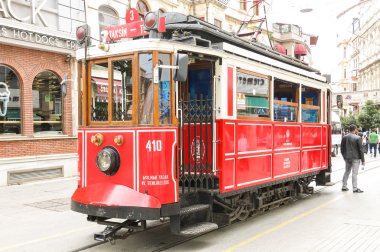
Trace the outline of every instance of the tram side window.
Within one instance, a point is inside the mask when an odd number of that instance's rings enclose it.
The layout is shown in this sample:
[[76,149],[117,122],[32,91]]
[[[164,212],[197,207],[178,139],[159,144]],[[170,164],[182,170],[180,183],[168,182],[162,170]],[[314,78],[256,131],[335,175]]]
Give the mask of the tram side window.
[[302,88],[302,122],[308,122],[315,123],[319,122],[320,114],[320,90],[304,86]]
[[277,79],[275,79],[274,84],[274,120],[277,121],[292,122],[296,122],[298,117],[298,94],[299,86],[293,83],[287,82]]
[[108,62],[103,62],[101,63],[95,63],[91,65],[91,84],[90,91],[91,95],[90,108],[90,113],[91,121],[108,121]]
[[[170,76],[171,72],[170,69],[166,68],[162,68],[161,70],[160,68],[160,76],[158,89],[159,107],[159,118],[160,124],[171,124],[171,97]],[[159,64],[164,65],[170,65],[170,55],[168,54],[161,54],[160,52],[159,57]]]
[[133,99],[132,84],[132,60],[124,60],[112,61],[113,73],[113,77],[112,109],[112,121],[132,121],[133,102],[132,104]]
[[152,53],[148,54],[139,54],[139,96],[140,100],[139,109],[139,123],[148,125],[153,124],[153,84],[152,75],[153,71],[152,64]]
[[269,118],[270,114],[269,103],[269,79],[267,78],[257,76],[243,70],[239,70],[237,73],[237,116],[249,116]]

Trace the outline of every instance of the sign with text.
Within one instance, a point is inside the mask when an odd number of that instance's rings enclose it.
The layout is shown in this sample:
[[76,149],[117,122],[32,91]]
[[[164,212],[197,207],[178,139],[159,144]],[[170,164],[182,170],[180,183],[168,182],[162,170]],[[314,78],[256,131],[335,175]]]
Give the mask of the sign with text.
[[149,32],[146,32],[144,29],[143,21],[139,21],[135,22],[125,24],[105,28],[106,31],[108,31],[108,35],[106,41],[107,42],[116,41],[125,38],[130,38],[149,35]]

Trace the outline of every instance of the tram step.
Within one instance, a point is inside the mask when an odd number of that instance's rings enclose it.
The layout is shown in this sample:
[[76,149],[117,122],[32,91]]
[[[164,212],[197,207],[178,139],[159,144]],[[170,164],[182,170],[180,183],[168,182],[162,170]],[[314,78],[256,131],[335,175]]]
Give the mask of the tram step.
[[180,211],[180,216],[191,215],[191,214],[203,211],[208,210],[210,209],[210,205],[206,204],[197,204],[193,205],[181,208]]
[[218,229],[218,225],[216,223],[206,222],[200,222],[202,223],[198,223],[191,225],[185,227],[180,230],[179,235],[188,236],[198,235],[212,231]]

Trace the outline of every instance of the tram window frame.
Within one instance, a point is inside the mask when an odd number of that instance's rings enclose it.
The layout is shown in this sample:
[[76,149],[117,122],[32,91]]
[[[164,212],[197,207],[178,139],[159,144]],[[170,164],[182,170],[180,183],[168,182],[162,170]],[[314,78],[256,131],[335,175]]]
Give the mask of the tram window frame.
[[[299,122],[299,110],[300,106],[299,99],[300,85],[297,83],[290,82],[280,79],[276,79],[274,80],[273,89],[274,89],[273,96],[273,121],[284,122]],[[294,111],[295,115],[294,116],[295,120],[288,120],[287,117],[279,119],[276,119],[276,113],[276,105],[280,105],[279,106],[283,105],[288,107],[289,111],[290,107],[294,107]],[[278,91],[278,86],[281,85],[290,85],[290,87],[283,87],[281,91]],[[291,94],[291,101],[284,100],[284,98],[290,98],[286,96],[289,94]],[[280,112],[287,108],[279,108]],[[288,94],[284,97],[281,97],[281,94]],[[281,100],[276,99],[277,97],[281,98]],[[295,101],[292,101],[293,97]]]
[[[90,125],[108,125],[109,123],[110,112],[109,109],[109,103],[107,107],[108,108],[107,113],[107,120],[101,121],[92,120],[91,115],[91,111],[92,87],[92,78],[95,76],[92,76],[92,65],[102,63],[107,63],[107,77],[108,86],[110,85],[109,70],[110,72],[109,63],[109,59],[102,59],[98,60],[94,60],[89,62],[87,68],[88,75],[87,82],[87,91],[86,89],[87,95],[87,107],[86,105],[87,111],[87,120]],[[108,101],[109,99],[109,93],[108,95]]]
[[[139,123],[139,118],[141,112],[139,108],[140,104],[139,92],[140,88],[139,57],[140,54],[152,54],[152,69],[154,72],[154,68],[159,62],[159,54],[167,54],[170,58],[170,65],[173,65],[174,60],[173,51],[167,51],[147,50],[145,51],[140,51],[120,56],[94,60],[89,61],[86,67],[87,71],[87,79],[86,88],[83,92],[83,97],[87,97],[83,99],[86,115],[86,122],[82,125],[95,126],[121,125],[140,126],[156,126],[166,126],[177,125],[178,121],[175,115],[175,94],[173,76],[172,72],[170,71],[170,117],[171,122],[168,124],[160,123],[159,99],[158,95],[159,90],[158,85],[152,78],[153,92],[153,124],[143,124]],[[113,121],[112,114],[112,102],[113,88],[111,88],[111,92],[108,92],[108,104],[108,120],[104,121],[95,121],[91,120],[91,74],[91,67],[93,64],[104,63],[108,63],[108,86],[113,86],[113,72],[112,61],[126,60],[132,60],[132,120],[128,121]]]
[[[236,114],[238,119],[252,119],[267,120],[271,120],[272,110],[271,97],[272,85],[272,81],[270,76],[265,75],[261,74],[251,71],[240,68],[237,68],[236,73]],[[238,104],[238,95],[240,94],[238,91],[238,74],[239,72],[256,77],[266,79],[268,80],[268,84],[267,95],[268,96],[260,95],[251,96],[256,97],[262,97],[267,99],[268,101],[268,114],[267,116],[251,115],[239,115]]]
[[[302,123],[320,123],[321,119],[321,93],[322,93],[320,89],[311,87],[306,85],[302,85],[301,88],[301,111],[302,115],[301,117]],[[303,109],[318,109],[316,121],[304,121],[306,120],[306,116],[304,116],[304,110]],[[307,104],[306,102],[306,98],[316,98],[317,100],[317,104],[319,105],[315,105]],[[314,94],[314,96],[312,97],[305,97],[305,100],[304,97],[304,93],[307,94]],[[305,89],[309,89],[307,93]],[[314,99],[313,102],[314,104]]]

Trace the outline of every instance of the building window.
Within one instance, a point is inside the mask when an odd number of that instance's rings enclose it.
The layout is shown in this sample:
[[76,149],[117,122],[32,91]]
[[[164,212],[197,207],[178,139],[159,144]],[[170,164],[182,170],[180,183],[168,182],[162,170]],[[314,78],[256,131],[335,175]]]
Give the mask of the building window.
[[142,20],[144,16],[148,11],[149,13],[149,8],[145,2],[140,0],[139,0],[136,5],[136,8],[139,13],[139,14],[141,18]]
[[245,0],[240,0],[240,10],[242,10],[246,11],[247,9],[247,1]]
[[60,80],[56,74],[50,71],[43,71],[37,75],[34,79],[32,87],[33,109],[33,117],[34,133],[55,133],[62,134],[62,100]]
[[18,78],[16,74],[13,70],[8,67],[4,65],[0,65],[0,135],[17,134],[21,134],[21,96],[20,83]]
[[214,19],[214,25],[220,28],[222,28],[222,21],[218,20],[219,19]]
[[119,24],[119,19],[116,11],[110,7],[108,6],[103,5],[101,6],[100,6],[98,11],[99,25],[99,34],[107,27],[114,26]]

